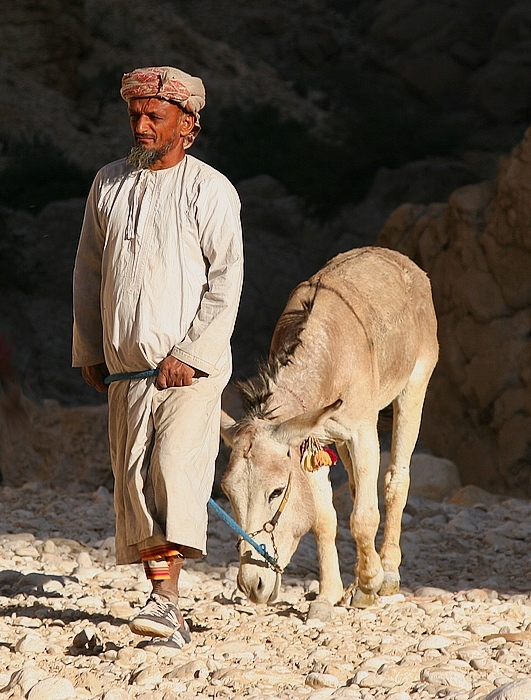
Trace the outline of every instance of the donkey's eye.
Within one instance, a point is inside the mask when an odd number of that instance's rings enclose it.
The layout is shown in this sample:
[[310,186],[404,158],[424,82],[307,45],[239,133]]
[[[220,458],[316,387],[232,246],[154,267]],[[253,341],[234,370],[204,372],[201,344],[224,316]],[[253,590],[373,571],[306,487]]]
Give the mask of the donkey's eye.
[[269,497],[269,502],[271,502],[276,499],[280,497],[284,490],[283,486],[282,488],[278,488],[272,491]]

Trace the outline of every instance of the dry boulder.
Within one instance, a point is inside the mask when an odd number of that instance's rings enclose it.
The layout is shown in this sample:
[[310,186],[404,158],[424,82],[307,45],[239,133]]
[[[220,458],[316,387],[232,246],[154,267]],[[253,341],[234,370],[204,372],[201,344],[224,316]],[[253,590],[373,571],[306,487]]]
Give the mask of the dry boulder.
[[416,205],[404,204],[393,212],[380,233],[378,244],[402,251],[417,262],[430,275],[439,323],[440,359],[429,388],[423,418],[422,438],[433,453],[450,459],[457,464],[463,484],[475,484],[490,491],[527,497],[531,494],[531,239],[528,231],[531,214],[531,128],[519,146],[500,163],[496,181],[462,187],[453,193],[446,204]]

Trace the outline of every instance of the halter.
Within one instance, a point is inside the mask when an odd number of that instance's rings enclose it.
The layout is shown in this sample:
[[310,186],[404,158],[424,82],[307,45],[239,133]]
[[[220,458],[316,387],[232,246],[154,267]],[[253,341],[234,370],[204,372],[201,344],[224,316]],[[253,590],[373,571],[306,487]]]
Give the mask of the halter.
[[[249,537],[253,538],[260,533],[265,532],[271,536],[271,539],[276,563],[273,565],[268,558],[265,559],[268,566],[273,569],[276,573],[281,574],[283,573],[283,569],[278,565],[278,552],[274,536],[274,531],[281,515],[287,503],[291,489],[291,472],[288,478],[288,482],[282,499],[273,517],[263,525],[263,527],[253,533],[249,533]],[[241,537],[238,541],[237,548],[239,549],[242,539]]]

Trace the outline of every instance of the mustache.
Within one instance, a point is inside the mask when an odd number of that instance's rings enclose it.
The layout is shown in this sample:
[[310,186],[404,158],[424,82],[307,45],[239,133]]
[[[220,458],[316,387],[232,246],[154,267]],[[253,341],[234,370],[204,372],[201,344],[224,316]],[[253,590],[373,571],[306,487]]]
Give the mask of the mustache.
[[137,143],[139,139],[146,139],[144,138],[154,139],[154,137],[146,134],[134,133],[133,136],[135,143]]

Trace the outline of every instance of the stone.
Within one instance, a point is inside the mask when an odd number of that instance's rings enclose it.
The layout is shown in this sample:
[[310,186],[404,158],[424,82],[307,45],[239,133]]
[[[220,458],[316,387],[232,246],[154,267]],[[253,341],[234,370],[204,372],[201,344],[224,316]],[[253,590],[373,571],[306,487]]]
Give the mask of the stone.
[[433,597],[442,600],[446,599],[450,597],[450,593],[446,590],[437,587],[431,586],[422,586],[422,587],[415,589],[415,597]]
[[400,685],[406,684],[410,685],[419,679],[420,673],[420,668],[415,665],[388,663],[380,668],[377,675],[380,687],[393,688]]
[[161,682],[163,678],[161,670],[158,666],[151,665],[141,669],[137,672],[133,673],[131,680],[132,683],[143,686],[148,685],[155,685]]
[[15,646],[15,651],[26,654],[39,654],[45,651],[46,645],[45,641],[41,636],[34,633],[29,633],[18,640]]
[[217,646],[217,654],[222,657],[229,658],[252,658],[255,653],[263,651],[265,645],[253,643],[247,643],[235,640],[228,640]]
[[129,693],[123,688],[111,688],[105,691],[102,696],[102,700],[129,700]]
[[19,627],[34,628],[38,628],[42,626],[42,621],[36,618],[26,617],[28,616],[18,616],[13,620],[12,625]]
[[[411,460],[410,469],[410,480],[409,497],[420,497],[440,501],[452,497],[461,487],[461,481],[457,467],[452,461],[424,453],[414,453]],[[381,452],[379,487],[380,494],[384,493],[384,479],[390,460],[390,452]]]
[[38,668],[29,667],[25,667],[13,673],[7,686],[7,690],[11,690],[18,686],[21,688],[24,695],[27,695],[33,686],[46,677],[47,673]]
[[42,588],[44,593],[57,593],[61,592],[64,588],[64,582],[61,580],[55,579],[51,579],[42,583]]
[[134,611],[130,603],[123,601],[119,601],[109,605],[109,611],[112,617],[116,618],[129,619],[132,615]]
[[307,696],[307,700],[327,700],[333,696],[334,690],[330,688],[325,688],[327,689],[322,689],[311,693]]
[[491,506],[499,503],[503,501],[503,496],[495,494],[492,494],[474,485],[467,485],[459,490],[449,498],[448,502],[457,505],[471,507],[479,505]]
[[437,649],[439,650],[451,645],[453,641],[441,635],[430,635],[420,641],[417,648],[421,652],[431,649]]
[[74,636],[72,643],[72,646],[77,649],[87,652],[94,652],[102,649],[102,641],[99,633],[97,629],[93,627],[87,627]]
[[531,695],[531,679],[520,679],[503,685],[497,688],[486,696],[483,700],[528,700]]
[[206,662],[201,659],[195,659],[177,667],[164,676],[168,679],[186,679],[206,677],[208,676],[209,672]]
[[118,651],[117,657],[117,661],[120,665],[127,666],[138,666],[145,663],[147,658],[146,650],[132,647],[124,647]]
[[43,552],[49,554],[54,554],[56,551],[56,546],[53,540],[46,540],[43,545]]
[[485,637],[499,633],[499,627],[496,625],[485,622],[486,623],[470,623],[466,628],[467,630],[480,637]]
[[90,568],[94,565],[92,563],[92,559],[89,554],[89,553],[85,551],[81,551],[77,556],[77,560],[79,567],[84,568]]
[[336,699],[337,698],[343,698],[353,700],[362,700],[362,696],[360,690],[352,686],[343,686],[338,689],[332,693],[329,697]]
[[71,682],[64,678],[47,678],[36,683],[31,689],[27,695],[27,700],[66,700],[76,697],[76,692]]
[[469,691],[472,689],[472,684],[464,674],[456,670],[447,668],[426,668],[421,671],[420,677],[422,681],[436,685]]
[[313,688],[335,688],[339,687],[339,681],[337,677],[328,673],[324,673],[310,672],[306,678],[305,683],[309,686]]

